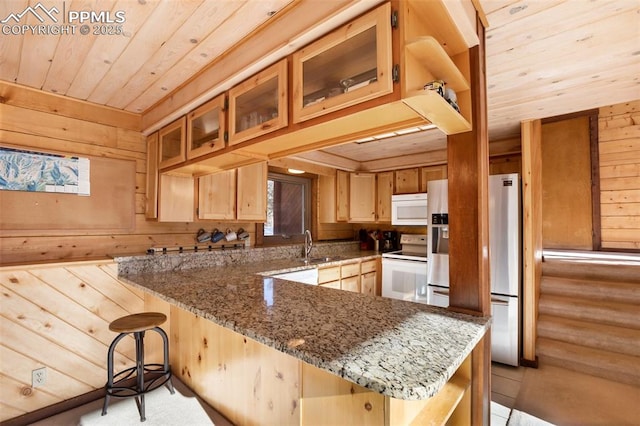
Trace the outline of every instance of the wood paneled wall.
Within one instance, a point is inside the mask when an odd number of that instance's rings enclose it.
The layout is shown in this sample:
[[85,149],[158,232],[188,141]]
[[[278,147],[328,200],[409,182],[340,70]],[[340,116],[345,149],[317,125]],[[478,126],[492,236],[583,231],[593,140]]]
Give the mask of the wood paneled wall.
[[[117,268],[115,263],[108,261],[98,261],[15,267],[0,267],[0,284],[2,300],[0,306],[0,421],[7,420],[103,387],[106,382],[106,359],[108,347],[117,334],[109,331],[108,324],[118,317],[143,310],[145,306],[144,293],[117,280]],[[122,340],[118,346],[115,361],[116,371],[134,365],[135,353],[133,338]],[[46,366],[46,384],[41,387],[31,388],[32,370]]]
[[640,250],[640,100],[606,107],[599,110],[599,162],[601,205],[601,241],[603,249],[625,249]]
[[142,253],[152,246],[191,245],[199,228],[214,229],[243,228],[254,235],[255,223],[215,223],[210,221],[163,223],[145,221],[146,142],[140,131],[140,119],[138,115],[101,107],[0,81],[0,144],[25,149],[79,156],[92,156],[135,161],[135,224],[132,232],[83,229],[52,230],[44,228],[19,231],[0,230],[0,264],[6,265],[42,261],[59,261],[107,258],[108,255]]
[[591,187],[592,183],[591,168],[591,148],[589,116],[581,116],[548,123],[543,122],[542,127],[541,151],[542,155],[541,169],[542,181],[542,216],[543,248],[593,250],[592,232],[593,228]]

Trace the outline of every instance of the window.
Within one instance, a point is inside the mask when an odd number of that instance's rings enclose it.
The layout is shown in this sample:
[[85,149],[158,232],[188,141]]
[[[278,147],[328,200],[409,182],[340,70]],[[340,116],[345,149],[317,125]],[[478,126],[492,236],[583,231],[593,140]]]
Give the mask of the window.
[[291,237],[302,236],[305,230],[310,228],[311,222],[310,208],[311,180],[303,177],[274,173],[269,173],[267,184],[267,220],[264,226],[264,239],[290,239]]

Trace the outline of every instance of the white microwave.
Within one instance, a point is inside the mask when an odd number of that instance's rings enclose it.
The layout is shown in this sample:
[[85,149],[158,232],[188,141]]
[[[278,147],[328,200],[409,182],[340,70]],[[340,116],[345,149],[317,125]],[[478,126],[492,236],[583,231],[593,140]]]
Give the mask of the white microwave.
[[418,193],[414,194],[408,194],[392,195],[392,207],[391,211],[392,215],[392,225],[410,225],[425,226],[429,224],[427,209],[427,193]]

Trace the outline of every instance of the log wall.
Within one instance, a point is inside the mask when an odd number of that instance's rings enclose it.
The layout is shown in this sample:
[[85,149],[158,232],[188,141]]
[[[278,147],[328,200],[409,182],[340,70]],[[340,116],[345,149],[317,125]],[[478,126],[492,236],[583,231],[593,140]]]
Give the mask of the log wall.
[[601,108],[599,112],[599,162],[601,205],[601,240],[603,249],[623,249],[640,250],[640,100]]

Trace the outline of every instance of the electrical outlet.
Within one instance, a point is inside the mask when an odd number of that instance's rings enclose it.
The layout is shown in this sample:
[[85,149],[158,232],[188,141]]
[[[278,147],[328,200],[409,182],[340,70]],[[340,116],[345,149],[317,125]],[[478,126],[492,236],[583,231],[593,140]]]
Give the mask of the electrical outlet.
[[32,388],[44,386],[46,382],[46,367],[41,367],[43,368],[39,368],[32,371]]

